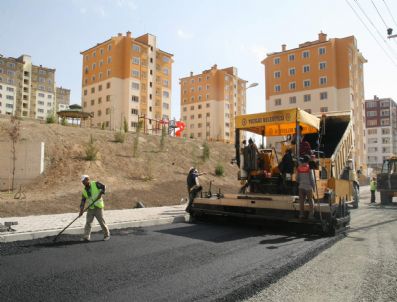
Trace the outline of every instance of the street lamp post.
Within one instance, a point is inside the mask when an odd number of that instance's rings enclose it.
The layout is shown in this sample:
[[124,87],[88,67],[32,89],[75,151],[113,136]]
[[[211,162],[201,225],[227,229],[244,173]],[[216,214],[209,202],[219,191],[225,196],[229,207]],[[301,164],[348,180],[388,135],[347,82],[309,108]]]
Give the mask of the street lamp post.
[[[245,87],[244,93],[244,97],[245,103],[244,101],[245,109],[244,115],[245,113],[246,115],[246,91],[251,88],[255,87],[259,85],[258,83],[254,82],[255,83],[251,83],[249,86]],[[245,133],[244,135],[244,140],[245,138]]]

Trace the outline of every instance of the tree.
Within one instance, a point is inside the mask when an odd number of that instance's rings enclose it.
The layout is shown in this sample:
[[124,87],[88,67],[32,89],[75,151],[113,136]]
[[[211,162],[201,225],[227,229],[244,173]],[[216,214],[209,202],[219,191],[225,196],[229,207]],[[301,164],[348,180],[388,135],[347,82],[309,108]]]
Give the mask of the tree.
[[126,119],[124,116],[123,126],[124,132],[127,133],[128,131],[128,124]]
[[204,142],[203,146],[202,144],[203,151],[202,158],[204,162],[210,158],[210,150],[209,146],[207,142]]
[[14,188],[15,179],[16,159],[16,145],[19,140],[20,134],[20,122],[16,116],[12,116],[10,120],[10,125],[8,133],[11,140],[11,144],[12,162],[12,176],[11,189],[13,192]]
[[167,133],[165,125],[162,125],[162,129],[160,143],[160,149],[163,150],[165,146]]
[[85,159],[89,161],[95,161],[97,158],[98,148],[96,147],[94,138],[91,134],[90,137],[89,141],[85,147],[85,151],[86,155]]
[[136,130],[136,135],[133,142],[133,156],[134,158],[138,156],[139,148],[139,139],[140,133],[142,126],[142,121],[139,121]]

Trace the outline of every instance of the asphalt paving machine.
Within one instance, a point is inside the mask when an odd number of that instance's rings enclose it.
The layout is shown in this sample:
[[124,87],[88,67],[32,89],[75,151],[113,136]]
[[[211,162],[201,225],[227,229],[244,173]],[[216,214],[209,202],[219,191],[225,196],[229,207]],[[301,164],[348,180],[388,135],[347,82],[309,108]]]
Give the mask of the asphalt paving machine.
[[[293,109],[237,116],[235,122],[235,144],[236,156],[234,161],[239,167],[238,177],[243,187],[235,189],[240,193],[224,193],[220,191],[212,193],[211,188],[207,191],[203,191],[193,201],[190,214],[193,219],[205,215],[231,216],[257,220],[278,221],[311,225],[318,228],[325,234],[332,235],[346,230],[350,222],[350,211],[348,205],[358,201],[358,183],[354,175],[353,161],[350,157],[353,149],[353,139],[350,113],[339,113],[319,118],[300,109]],[[298,219],[299,209],[299,201],[296,168],[298,163],[300,151],[300,144],[291,144],[293,136],[299,142],[302,135],[312,146],[313,168],[316,180],[314,215],[313,219]],[[268,148],[258,149],[256,168],[248,172],[244,168],[244,148],[240,143],[249,132],[264,137],[281,137],[278,148]],[[289,149],[293,149],[294,168],[292,173],[280,173],[279,164],[284,152]],[[309,205],[305,203],[305,211],[309,212]]]

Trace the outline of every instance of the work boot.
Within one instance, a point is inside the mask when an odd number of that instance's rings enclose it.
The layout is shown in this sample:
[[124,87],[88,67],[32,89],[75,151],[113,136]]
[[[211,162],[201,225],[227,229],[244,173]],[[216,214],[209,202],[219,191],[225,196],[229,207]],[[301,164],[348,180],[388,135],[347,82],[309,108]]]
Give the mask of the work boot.
[[90,238],[88,237],[82,237],[80,240],[80,241],[85,242],[90,242]]
[[109,236],[105,236],[103,240],[103,241],[107,241],[110,240],[110,234]]

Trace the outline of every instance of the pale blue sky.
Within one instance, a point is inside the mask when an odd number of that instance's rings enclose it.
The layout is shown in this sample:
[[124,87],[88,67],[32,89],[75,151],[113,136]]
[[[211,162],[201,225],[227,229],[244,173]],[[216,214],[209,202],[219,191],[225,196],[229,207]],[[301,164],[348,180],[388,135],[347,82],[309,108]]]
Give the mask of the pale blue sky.
[[[396,76],[397,72],[397,37],[394,41],[386,39],[386,28],[374,7],[374,3],[388,26],[393,27],[397,34],[397,25],[386,8],[386,3],[395,19],[397,19],[397,0],[330,0],[204,0],[198,1],[162,0],[1,0],[0,19],[3,25],[0,35],[0,55],[16,57],[22,54],[32,55],[33,63],[56,69],[57,85],[72,89],[71,103],[80,103],[81,89],[81,57],[80,52],[121,32],[131,31],[133,36],[136,37],[148,32],[157,36],[158,45],[160,49],[174,54],[173,76],[172,117],[180,118],[180,95],[179,78],[188,76],[190,71],[199,73],[215,64],[220,68],[236,66],[240,77],[251,82],[258,82],[259,86],[247,91],[247,113],[264,111],[265,103],[264,66],[260,63],[268,52],[280,51],[283,43],[287,44],[288,49],[297,47],[299,43],[317,39],[317,35],[322,29],[330,38],[356,35],[359,48],[368,62],[365,66],[365,98],[372,98],[374,94],[382,97],[391,97],[397,100]],[[354,7],[392,58],[387,57],[355,15],[348,3]],[[362,14],[357,4],[359,4],[383,36],[386,42],[382,41],[371,24]]]

